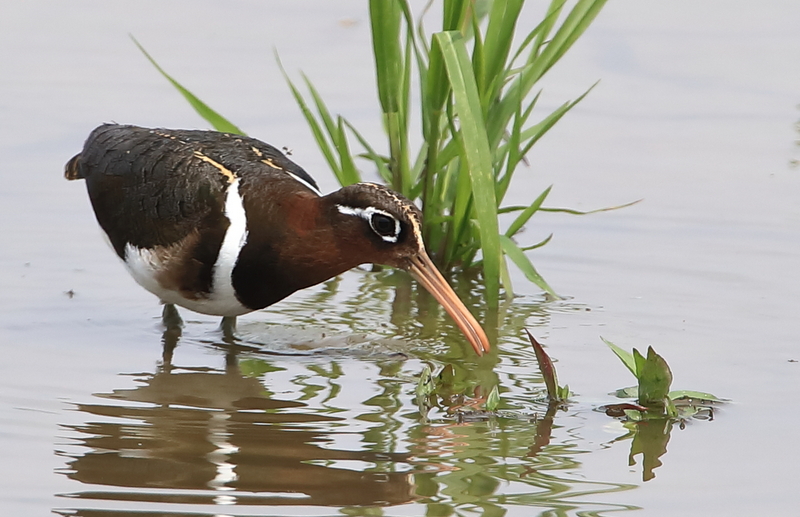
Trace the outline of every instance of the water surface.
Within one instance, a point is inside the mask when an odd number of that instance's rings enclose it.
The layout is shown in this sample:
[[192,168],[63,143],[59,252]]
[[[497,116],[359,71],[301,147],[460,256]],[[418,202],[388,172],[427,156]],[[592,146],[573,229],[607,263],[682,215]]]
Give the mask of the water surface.
[[[518,298],[495,316],[486,314],[478,285],[463,282],[457,287],[499,346],[478,360],[445,315],[401,273],[358,270],[240,320],[240,343],[232,349],[211,318],[185,313],[183,335],[163,334],[156,301],[131,281],[99,235],[82,184],[64,182],[61,169],[93,127],[107,121],[169,127],[206,127],[127,39],[132,32],[176,77],[254,136],[291,150],[326,192],[336,188],[273,62],[274,46],[290,72],[303,68],[335,109],[369,134],[379,135],[365,4],[353,1],[317,4],[312,12],[296,2],[104,2],[100,1],[15,3],[4,8],[0,23],[0,133],[3,161],[0,195],[0,438],[3,448],[0,500],[4,514],[121,515],[599,515],[628,511],[643,515],[791,515],[795,514],[798,416],[800,308],[800,173],[788,164],[796,159],[800,6],[787,0],[754,3],[617,1],[610,3],[586,36],[547,78],[541,107],[553,108],[602,78],[600,85],[535,148],[508,201],[523,204],[554,183],[549,205],[587,209],[645,199],[633,208],[591,217],[539,214],[520,239],[533,244],[554,231],[554,241],[531,254],[535,264],[567,301],[548,302],[514,271]],[[614,399],[608,392],[631,383],[628,373],[598,339],[602,335],[627,348],[654,345],[672,365],[676,388],[700,389],[733,399],[708,421],[690,421],[685,429],[653,424],[632,437],[620,423],[594,409]],[[556,357],[560,379],[576,393],[568,409],[554,412],[541,402],[543,386],[521,328],[530,328]],[[421,415],[415,397],[416,380],[425,365],[454,365],[455,398]],[[482,415],[479,402],[497,384],[503,400],[498,415]],[[163,343],[178,343],[171,356],[164,358]]]

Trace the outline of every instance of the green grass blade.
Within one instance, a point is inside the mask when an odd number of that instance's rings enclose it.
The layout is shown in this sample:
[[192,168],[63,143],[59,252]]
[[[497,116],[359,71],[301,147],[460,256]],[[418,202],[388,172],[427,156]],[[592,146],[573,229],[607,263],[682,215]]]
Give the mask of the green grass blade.
[[487,131],[493,144],[499,142],[511,118],[516,111],[518,98],[525,98],[532,87],[564,54],[588,27],[605,4],[607,0],[579,0],[567,16],[550,41],[546,43],[541,54],[535,54],[535,45],[532,50],[528,61],[529,65],[520,73],[520,81],[511,86],[506,94],[493,111],[487,121]]
[[507,262],[505,255],[502,255],[500,263],[500,282],[503,287],[506,301],[511,301],[514,297],[513,285],[510,274]]
[[331,141],[336,141],[335,137],[337,132],[336,124],[328,108],[311,81],[305,74],[301,74],[304,82],[310,94],[319,115],[320,120],[322,121],[325,128]]
[[[607,0],[579,0],[570,12],[551,40],[547,45],[546,53],[550,54],[545,61],[545,66],[541,73],[545,73],[551,66],[557,62],[583,33],[597,16],[605,4]],[[551,45],[555,46],[551,54]]]
[[524,252],[528,251],[542,247],[548,243],[551,239],[552,239],[553,235],[552,232],[550,235],[541,241],[532,245],[521,247],[519,248]]
[[623,208],[630,207],[644,200],[640,199],[625,204],[608,207],[586,211],[581,211],[573,209],[546,207],[540,207],[538,211],[547,212],[558,212],[576,215],[587,215],[602,212],[617,210]]
[[398,89],[402,83],[402,51],[400,43],[400,33],[402,10],[398,1],[394,0],[370,0],[369,4],[375,64],[379,98],[384,113],[397,112],[399,108]]
[[458,135],[461,141],[463,156],[470,175],[472,193],[479,227],[487,301],[490,307],[497,306],[499,299],[500,264],[501,254],[492,162],[492,158],[481,109],[480,99],[471,66],[471,62],[463,39],[458,32],[444,32],[433,35],[438,42],[453,93],[454,101],[458,113],[460,128]]
[[391,181],[391,173],[387,165],[387,161],[385,157],[379,155],[364,137],[360,133],[360,132],[345,119],[343,119],[344,124],[347,126],[367,152],[367,156],[375,165],[378,170],[378,172],[385,182],[390,183]]
[[327,139],[319,122],[309,108],[303,96],[291,80],[282,65],[279,58],[276,53],[276,58],[280,69],[299,107],[311,130],[317,144],[327,162],[340,184],[344,185],[344,180],[340,166],[336,159],[336,155]]
[[339,156],[339,160],[337,167],[339,173],[335,175],[342,186],[349,185],[361,181],[360,175],[354,163],[353,158],[350,152],[345,131],[344,131],[341,116],[335,122],[329,110],[314,85],[304,73],[302,76],[305,84],[309,91],[320,118],[328,134],[328,138],[333,144]]
[[134,43],[161,75],[169,81],[189,103],[199,115],[211,124],[214,129],[222,132],[242,135],[246,135],[243,131],[227,119],[211,108],[179,83],[165,71],[161,67],[154,59],[132,35],[131,38]]
[[342,178],[341,183],[344,186],[361,182],[360,174],[356,167],[348,145],[347,136],[344,127],[344,120],[340,115],[337,119],[336,147],[339,154],[341,166],[341,174]]
[[525,0],[493,1],[486,32],[484,47],[486,64],[484,82],[487,86],[482,90],[484,109],[494,99],[499,90],[500,82],[494,80],[501,78],[509,56],[516,24]]
[[393,188],[406,196],[410,195],[412,180],[408,157],[407,134],[407,116],[409,83],[411,59],[409,50],[402,48],[400,37],[404,15],[400,0],[370,0],[369,5],[372,34],[373,52],[376,70],[376,77],[380,102],[388,135],[391,160],[392,184]]
[[532,146],[552,128],[564,115],[585,98],[588,94],[598,83],[595,83],[585,92],[574,101],[565,103],[554,111],[539,123],[526,130],[522,133],[521,139],[527,142],[520,152],[520,156],[525,156]]
[[485,98],[485,92],[487,80],[486,71],[486,57],[484,51],[484,45],[477,18],[473,16],[472,20],[474,37],[473,40],[472,65],[472,72],[475,78],[477,91],[481,100],[482,110],[484,114],[489,100]]
[[608,346],[638,380],[637,367],[634,358],[633,354],[619,347],[613,343],[606,339],[601,336],[601,340]]
[[538,100],[540,92],[531,100],[524,112],[522,109],[522,99],[519,99],[518,107],[507,143],[497,149],[496,158],[497,163],[501,164],[506,155],[505,172],[497,181],[496,192],[498,204],[504,199],[517,166],[524,158],[523,150],[521,148],[523,126],[532,111]]
[[501,235],[499,240],[506,255],[523,273],[527,279],[552,296],[557,299],[561,298],[535,269],[533,265],[523,251],[508,236]]
[[531,57],[534,57],[538,55],[543,44],[550,33],[566,1],[567,0],[552,0],[549,6],[544,19],[538,28],[531,52]]
[[[511,69],[521,56],[528,52],[527,62],[530,62],[538,56],[540,47],[552,29],[560,14],[561,9],[567,0],[552,0],[544,18],[535,28],[528,33],[511,58],[505,72],[507,75],[511,75]],[[533,47],[529,47],[533,42]]]
[[516,234],[528,221],[541,206],[543,202],[552,189],[552,185],[551,185],[537,197],[529,207],[528,207],[514,220],[505,233],[505,236],[510,238]]
[[461,0],[444,0],[443,5],[443,14],[442,31],[460,31],[464,28],[466,17],[471,6],[469,1]]

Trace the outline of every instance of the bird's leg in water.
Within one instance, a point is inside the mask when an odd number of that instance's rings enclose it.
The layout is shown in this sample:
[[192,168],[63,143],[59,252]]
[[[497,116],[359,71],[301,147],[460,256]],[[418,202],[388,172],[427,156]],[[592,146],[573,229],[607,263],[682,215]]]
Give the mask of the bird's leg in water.
[[235,341],[236,327],[236,316],[224,316],[221,321],[220,325],[220,329],[223,333],[223,337],[226,341],[233,342]]
[[182,333],[183,322],[177,309],[173,304],[165,303],[162,313],[162,322],[165,328],[162,338],[162,368],[168,371],[172,366],[172,362],[173,352],[177,345]]
[[183,326],[183,321],[179,313],[174,304],[169,303],[165,303],[162,312],[162,323],[167,329],[176,327],[179,328]]

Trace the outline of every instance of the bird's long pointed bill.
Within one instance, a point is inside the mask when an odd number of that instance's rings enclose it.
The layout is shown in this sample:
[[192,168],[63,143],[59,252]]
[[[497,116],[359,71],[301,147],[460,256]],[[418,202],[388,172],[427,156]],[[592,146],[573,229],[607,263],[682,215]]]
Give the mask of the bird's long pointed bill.
[[453,319],[479,356],[491,349],[487,336],[478,322],[458,297],[424,251],[411,259],[409,271],[419,283],[429,291]]

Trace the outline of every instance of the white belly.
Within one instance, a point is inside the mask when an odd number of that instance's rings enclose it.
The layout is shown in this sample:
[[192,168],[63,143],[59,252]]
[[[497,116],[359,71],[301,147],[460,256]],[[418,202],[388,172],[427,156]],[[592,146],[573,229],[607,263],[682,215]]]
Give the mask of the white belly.
[[241,196],[239,195],[237,179],[229,186],[226,197],[225,214],[230,222],[214,266],[211,292],[205,296],[195,299],[186,298],[180,291],[165,288],[158,280],[164,270],[169,268],[170,264],[163,262],[162,255],[152,250],[139,248],[128,243],[125,250],[125,264],[129,272],[136,282],[166,303],[172,303],[199,313],[222,316],[237,316],[252,311],[240,303],[236,296],[232,283],[232,272],[241,249],[245,244],[247,236],[246,218]]

